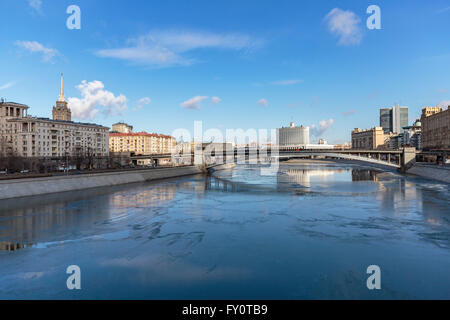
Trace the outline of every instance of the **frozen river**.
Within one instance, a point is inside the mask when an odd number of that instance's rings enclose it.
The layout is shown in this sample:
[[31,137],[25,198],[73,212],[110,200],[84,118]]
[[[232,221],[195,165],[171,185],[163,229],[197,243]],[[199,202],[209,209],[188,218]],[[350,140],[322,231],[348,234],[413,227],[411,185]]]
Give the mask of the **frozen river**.
[[[450,185],[427,180],[341,164],[293,164],[281,166],[277,175],[262,176],[258,167],[241,165],[230,171],[219,171],[214,177],[194,176],[154,183],[145,183],[20,199],[0,201],[0,299],[7,299],[312,299],[380,299],[409,299],[424,298],[450,299]],[[68,290],[66,268],[75,264],[81,268],[81,290]],[[381,272],[381,290],[367,290],[368,265],[379,265]]]

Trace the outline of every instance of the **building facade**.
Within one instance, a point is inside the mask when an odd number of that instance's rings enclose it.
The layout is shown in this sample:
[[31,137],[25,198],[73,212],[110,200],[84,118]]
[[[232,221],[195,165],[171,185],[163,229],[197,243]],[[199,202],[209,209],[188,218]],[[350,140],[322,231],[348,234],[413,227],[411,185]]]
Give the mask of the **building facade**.
[[58,99],[56,102],[56,106],[54,106],[52,112],[52,116],[53,120],[67,121],[71,122],[71,111],[68,106],[68,104],[64,96],[63,77],[61,74],[61,81],[60,94]]
[[409,147],[414,147],[418,150],[422,150],[422,129],[421,122],[420,120],[416,120],[412,126],[406,127],[402,129],[404,129],[404,133],[402,142],[402,146]]
[[132,133],[133,131],[133,126],[131,126],[127,124],[122,122],[119,122],[112,125],[112,132],[115,133]]
[[380,125],[385,133],[402,133],[402,128],[408,126],[409,122],[409,114],[408,107],[396,106],[391,107],[393,108],[380,108]]
[[440,107],[426,107],[422,109],[421,123],[422,127],[422,149],[450,149],[450,107],[444,110]]
[[289,127],[284,127],[277,129],[277,142],[278,146],[283,147],[304,147],[309,144],[309,127],[300,126],[296,127],[294,123],[291,122]]
[[391,135],[385,133],[382,127],[376,127],[369,129],[363,130],[359,128],[355,128],[352,132],[352,149],[363,149],[368,150],[383,149],[387,149],[389,145],[389,139]]
[[109,135],[109,140],[110,152],[118,153],[121,152],[129,152],[138,155],[165,154],[171,153],[176,144],[175,138],[170,136],[158,134],[142,132],[132,133],[121,133],[111,132]]
[[86,155],[98,157],[109,156],[109,141],[108,134],[109,128],[100,125],[87,123],[79,123],[63,119],[71,119],[71,114],[64,97],[62,83],[61,84],[61,92],[56,106],[53,110],[53,119],[35,117],[28,115],[29,106],[12,102],[0,101],[0,152],[5,156],[9,156],[58,158],[70,156],[75,156]]
[[434,107],[426,107],[422,108],[422,117],[427,117],[436,113],[443,111],[442,107],[438,106]]

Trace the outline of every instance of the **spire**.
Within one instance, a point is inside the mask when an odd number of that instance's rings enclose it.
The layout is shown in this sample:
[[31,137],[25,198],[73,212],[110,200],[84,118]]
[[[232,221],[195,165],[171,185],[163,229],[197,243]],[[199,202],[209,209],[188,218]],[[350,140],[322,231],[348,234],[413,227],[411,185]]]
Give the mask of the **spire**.
[[66,101],[64,95],[63,79],[63,75],[61,72],[61,80],[60,95],[58,99],[58,101],[63,102],[65,102]]

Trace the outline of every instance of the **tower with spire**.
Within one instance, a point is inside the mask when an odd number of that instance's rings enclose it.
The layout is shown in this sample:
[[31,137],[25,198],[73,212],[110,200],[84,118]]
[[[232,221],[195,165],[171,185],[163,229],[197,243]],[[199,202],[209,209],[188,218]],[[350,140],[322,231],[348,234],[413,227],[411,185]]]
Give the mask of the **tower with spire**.
[[71,112],[68,106],[68,104],[64,96],[63,78],[63,74],[61,74],[61,81],[60,94],[58,99],[56,102],[56,106],[53,107],[52,115],[53,119],[54,120],[71,121]]

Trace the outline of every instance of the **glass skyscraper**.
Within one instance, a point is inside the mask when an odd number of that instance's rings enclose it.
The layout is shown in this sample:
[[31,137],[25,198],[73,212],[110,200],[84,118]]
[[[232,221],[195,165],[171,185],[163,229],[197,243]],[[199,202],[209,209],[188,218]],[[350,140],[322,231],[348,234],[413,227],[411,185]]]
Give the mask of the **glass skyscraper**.
[[407,127],[409,124],[409,116],[408,107],[395,106],[391,108],[384,108],[380,109],[380,125],[385,133],[393,132],[394,133],[403,133],[403,127]]

